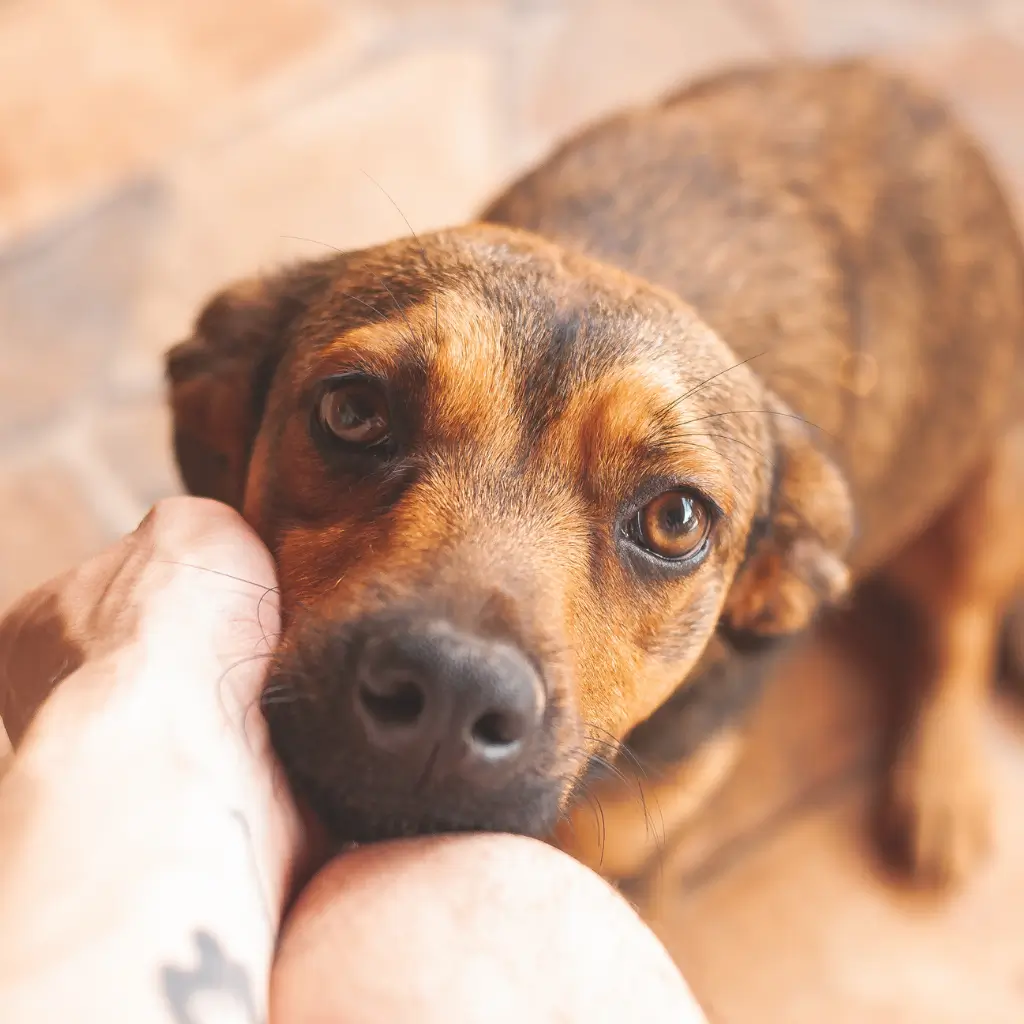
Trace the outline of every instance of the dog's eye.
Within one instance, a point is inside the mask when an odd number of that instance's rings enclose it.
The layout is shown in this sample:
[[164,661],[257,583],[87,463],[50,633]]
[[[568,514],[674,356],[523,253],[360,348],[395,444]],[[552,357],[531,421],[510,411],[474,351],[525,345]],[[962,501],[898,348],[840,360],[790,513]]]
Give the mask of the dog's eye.
[[363,447],[369,447],[385,441],[390,435],[390,419],[386,399],[381,389],[372,382],[364,380],[348,380],[335,383],[320,399],[318,412],[321,423],[328,432],[347,444]]
[[710,534],[712,523],[712,516],[706,504],[697,496],[687,491],[673,490],[662,494],[647,504],[638,512],[635,524],[636,538],[641,545],[653,553],[663,558],[673,560],[684,560],[697,554],[704,546]]

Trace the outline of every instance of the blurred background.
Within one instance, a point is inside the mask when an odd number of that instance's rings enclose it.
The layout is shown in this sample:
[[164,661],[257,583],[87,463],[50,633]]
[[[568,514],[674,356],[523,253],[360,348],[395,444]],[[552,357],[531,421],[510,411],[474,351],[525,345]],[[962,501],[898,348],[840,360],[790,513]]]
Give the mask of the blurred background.
[[[0,0],[0,606],[134,526],[154,500],[177,490],[161,384],[161,353],[184,334],[203,299],[231,278],[296,257],[363,245],[407,233],[389,193],[418,232],[464,220],[508,180],[577,126],[617,107],[651,99],[695,77],[737,62],[788,55],[884,54],[933,83],[979,133],[1020,207],[1024,199],[1024,0]],[[802,668],[769,703],[746,767],[700,828],[669,857],[652,917],[715,1021],[1020,1023],[1024,1016],[1024,744],[1005,719],[994,721],[992,744],[1004,805],[1000,854],[969,890],[945,905],[926,904],[878,878],[864,832],[865,773],[872,757],[872,699],[846,663],[824,650],[807,653]]]

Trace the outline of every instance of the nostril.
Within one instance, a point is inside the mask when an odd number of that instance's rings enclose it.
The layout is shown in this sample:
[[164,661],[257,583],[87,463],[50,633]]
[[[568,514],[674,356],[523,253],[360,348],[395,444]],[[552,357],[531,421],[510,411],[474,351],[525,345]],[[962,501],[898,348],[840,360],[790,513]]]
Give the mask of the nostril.
[[472,726],[471,735],[475,742],[484,748],[508,748],[518,743],[522,738],[524,731],[524,724],[519,716],[509,712],[491,711],[481,716]]
[[359,687],[359,698],[365,708],[377,723],[388,726],[404,726],[414,724],[422,715],[425,705],[425,699],[421,687],[412,679],[405,678],[391,681],[385,692],[363,685]]

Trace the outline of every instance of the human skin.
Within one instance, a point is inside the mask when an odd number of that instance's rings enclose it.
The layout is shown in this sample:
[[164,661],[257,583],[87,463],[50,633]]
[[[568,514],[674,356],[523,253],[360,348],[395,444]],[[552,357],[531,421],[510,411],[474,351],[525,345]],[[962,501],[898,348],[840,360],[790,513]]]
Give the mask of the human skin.
[[323,865],[281,921],[299,880],[317,866],[314,845],[273,758],[257,703],[278,626],[274,570],[268,553],[238,515],[217,502],[181,498],[160,504],[135,533],[84,565],[29,595],[0,622],[0,710],[17,752],[0,785],[0,1019],[7,1024],[53,1020],[187,1024],[241,1022],[486,1021],[702,1020],[682,980],[661,946],[626,903],[594,874],[544,844],[504,835],[434,837],[362,848]]

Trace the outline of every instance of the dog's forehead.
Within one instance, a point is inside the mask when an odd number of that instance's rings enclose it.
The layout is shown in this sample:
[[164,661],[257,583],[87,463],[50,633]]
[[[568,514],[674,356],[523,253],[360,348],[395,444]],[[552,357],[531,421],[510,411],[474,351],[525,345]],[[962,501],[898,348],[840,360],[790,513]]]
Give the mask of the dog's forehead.
[[[440,243],[428,237],[422,250],[407,242],[344,259],[321,300],[309,309],[294,344],[284,386],[295,401],[325,378],[355,372],[380,378],[415,430],[419,454],[440,448],[486,453],[480,471],[514,467],[584,466],[589,477],[602,465],[615,471],[603,492],[625,485],[631,472],[648,472],[659,456],[640,461],[657,448],[669,470],[679,468],[684,437],[688,464],[700,450],[716,462],[717,436],[701,439],[679,432],[684,420],[725,409],[755,409],[759,385],[726,345],[679,299],[620,272],[531,239],[500,245],[472,234]],[[725,454],[733,464],[744,461],[742,438]],[[665,453],[664,438],[675,433],[675,462]],[[744,433],[746,425],[730,420],[731,434]]]
[[351,372],[365,373],[394,383],[401,399],[425,411],[436,425],[463,426],[513,416],[519,425],[537,437],[570,406],[579,411],[583,399],[643,408],[646,404],[663,405],[728,365],[728,354],[705,327],[682,311],[652,308],[593,289],[528,289],[493,279],[478,287],[445,287],[410,298],[395,291],[391,314],[349,328],[343,322],[332,336],[300,353],[297,382]]
[[546,412],[580,389],[624,367],[671,367],[680,381],[723,368],[730,356],[727,349],[687,306],[674,297],[612,268],[546,245],[539,240],[514,238],[515,244],[495,244],[488,229],[482,241],[474,232],[432,236],[421,249],[413,243],[394,243],[341,262],[337,276],[319,302],[309,310],[294,350],[299,376],[316,372],[324,365],[358,363],[360,369],[389,378],[411,369],[421,370],[436,381],[471,389],[485,383],[515,383],[530,407]]

